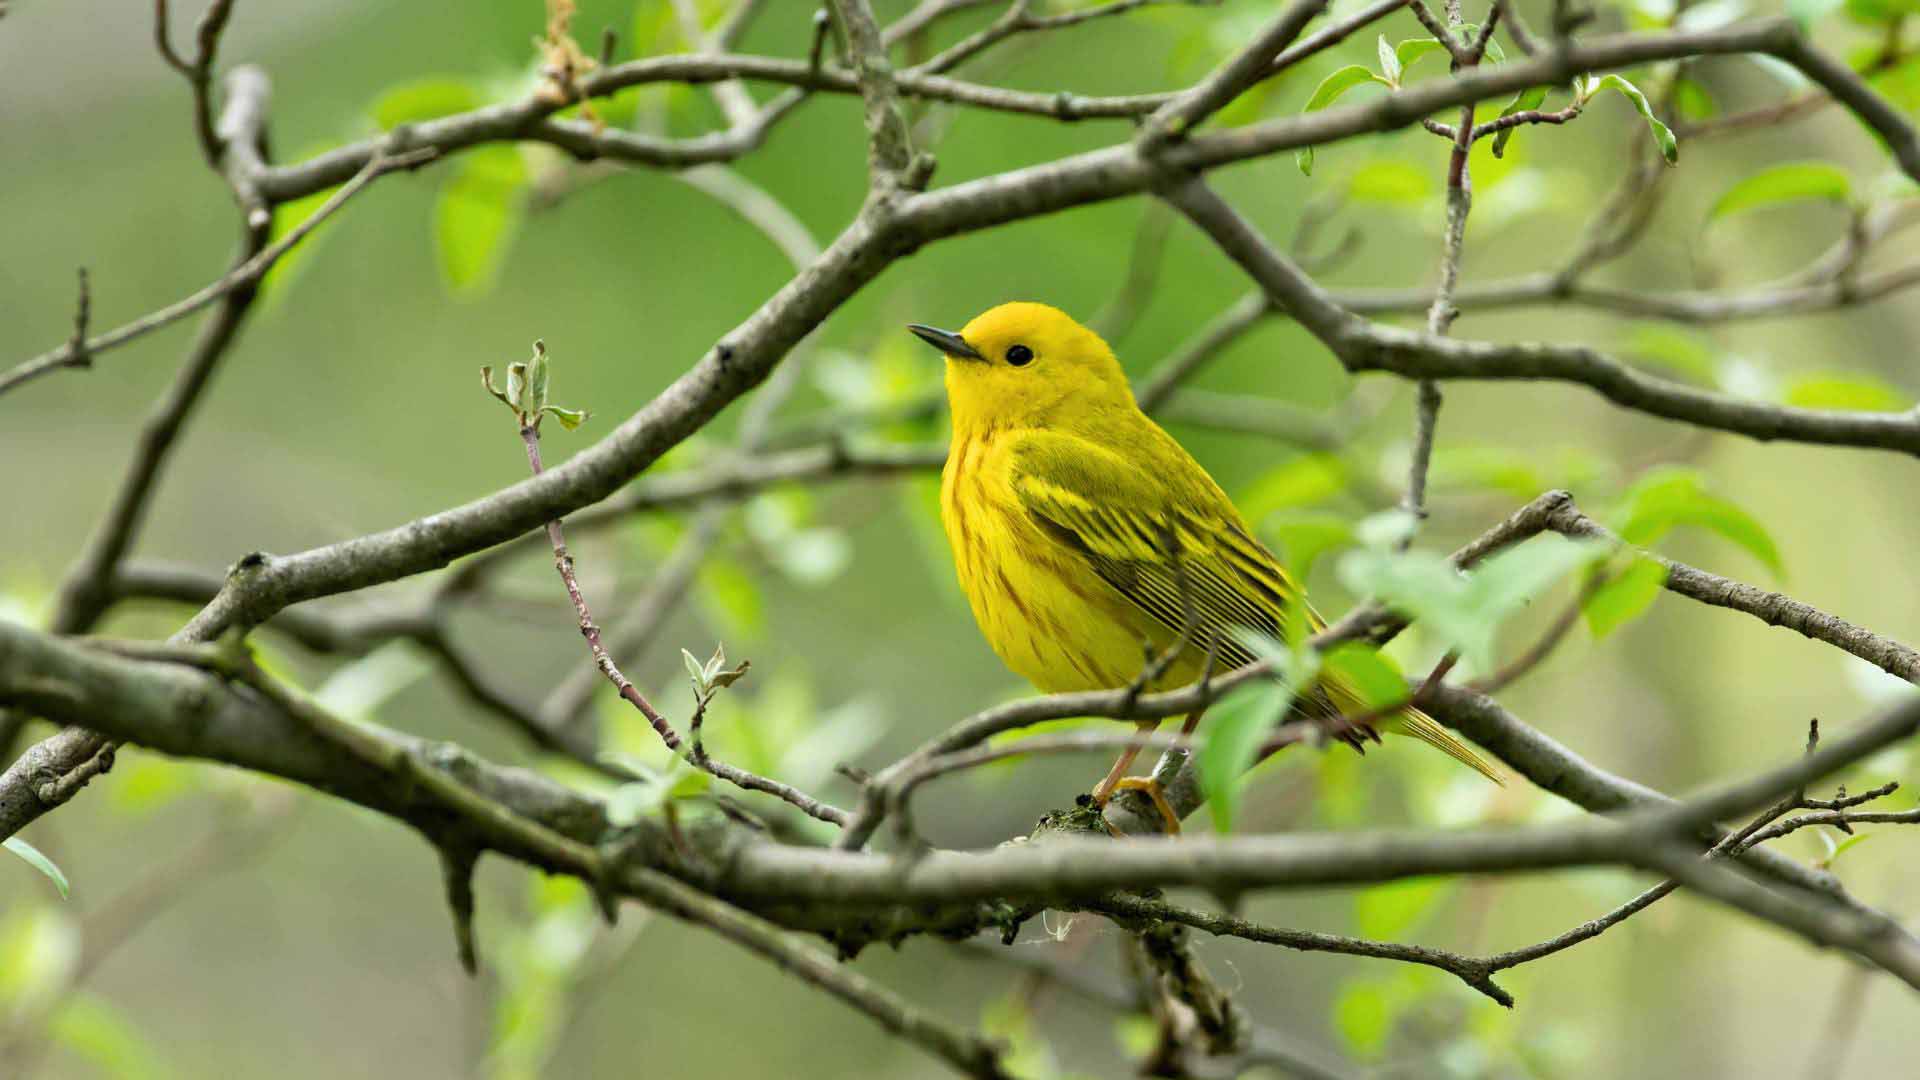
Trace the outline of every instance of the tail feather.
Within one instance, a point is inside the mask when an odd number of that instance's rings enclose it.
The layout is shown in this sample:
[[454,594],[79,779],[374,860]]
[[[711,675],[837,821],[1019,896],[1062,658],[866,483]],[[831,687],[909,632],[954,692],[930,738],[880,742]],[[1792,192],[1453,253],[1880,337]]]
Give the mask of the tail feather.
[[1478,772],[1494,783],[1504,785],[1504,777],[1496,768],[1464,741],[1423,712],[1417,709],[1407,709],[1388,720],[1389,728],[1417,739],[1437,749]]
[[[1504,785],[1504,775],[1467,743],[1419,709],[1408,708],[1384,720],[1379,726],[1388,731],[1413,737],[1437,749],[1498,784]],[[1323,679],[1320,684],[1319,706],[1330,718],[1366,712],[1367,708],[1361,695],[1339,678]]]

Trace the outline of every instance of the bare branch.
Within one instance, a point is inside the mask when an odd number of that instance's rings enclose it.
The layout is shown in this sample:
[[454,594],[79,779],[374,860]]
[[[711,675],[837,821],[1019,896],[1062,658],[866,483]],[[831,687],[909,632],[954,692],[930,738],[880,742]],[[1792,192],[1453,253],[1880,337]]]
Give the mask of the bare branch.
[[281,257],[378,177],[390,172],[418,167],[437,156],[438,150],[424,149],[389,158],[377,156],[304,221],[217,280],[181,300],[84,342],[77,350],[72,342],[19,364],[0,375],[0,394],[58,368],[71,365],[74,355],[94,356],[180,320],[234,291],[254,287]]

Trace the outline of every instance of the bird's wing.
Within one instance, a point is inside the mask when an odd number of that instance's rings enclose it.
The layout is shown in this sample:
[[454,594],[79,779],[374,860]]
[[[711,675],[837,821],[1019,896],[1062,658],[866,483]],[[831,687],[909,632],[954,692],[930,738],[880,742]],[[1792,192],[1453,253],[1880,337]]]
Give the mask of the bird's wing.
[[1067,434],[1038,433],[1024,437],[1013,454],[1012,487],[1023,509],[1045,534],[1082,562],[1132,604],[1176,636],[1192,625],[1192,638],[1200,648],[1213,647],[1224,668],[1238,667],[1256,659],[1240,638],[1246,628],[1278,638],[1287,603],[1299,591],[1275,558],[1250,535],[1237,511],[1189,457],[1168,439],[1177,457],[1167,464],[1176,475],[1160,475],[1096,444]]
[[[1211,647],[1225,668],[1241,667],[1257,659],[1240,638],[1244,628],[1279,637],[1287,606],[1300,591],[1275,558],[1251,536],[1236,508],[1184,451],[1157,429],[1147,435],[1173,454],[1153,453],[1154,469],[1135,464],[1119,453],[1067,434],[1039,433],[1024,437],[1014,452],[1012,486],[1020,504],[1044,534],[1087,565],[1124,598],[1177,636],[1192,624],[1192,640],[1200,648]],[[1418,709],[1408,708],[1387,719],[1392,726],[1444,752],[1499,783],[1502,776],[1474,750]],[[1366,703],[1353,688],[1337,678],[1323,679],[1295,705],[1310,715],[1333,718],[1365,711]],[[1336,734],[1362,750],[1371,725]],[[1325,624],[1308,608],[1309,623],[1317,630]]]

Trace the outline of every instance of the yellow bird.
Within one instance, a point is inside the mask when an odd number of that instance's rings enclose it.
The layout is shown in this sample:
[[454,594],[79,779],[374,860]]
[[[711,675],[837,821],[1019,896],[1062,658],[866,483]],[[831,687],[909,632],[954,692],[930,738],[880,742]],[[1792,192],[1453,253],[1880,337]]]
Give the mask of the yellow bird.
[[[1010,668],[1047,693],[1128,687],[1143,674],[1146,647],[1168,651],[1185,636],[1187,643],[1150,689],[1173,689],[1200,678],[1210,647],[1223,671],[1256,660],[1240,638],[1244,628],[1279,637],[1286,604],[1300,589],[1252,532],[1230,500],[1194,458],[1139,408],[1119,362],[1102,338],[1055,307],[1018,301],[983,312],[957,333],[916,324],[908,329],[944,354],[953,436],[942,480],[941,509],[960,582],[986,640]],[[1382,728],[1414,736],[1497,781],[1500,775],[1472,749],[1423,713],[1409,708],[1383,721]],[[1366,711],[1354,689],[1325,678],[1296,707],[1307,715],[1329,719]],[[1146,791],[1177,830],[1163,795],[1151,781],[1124,778],[1138,750],[1129,750],[1092,792],[1097,806],[1125,787]],[[1188,715],[1183,730],[1190,734],[1201,717]]]

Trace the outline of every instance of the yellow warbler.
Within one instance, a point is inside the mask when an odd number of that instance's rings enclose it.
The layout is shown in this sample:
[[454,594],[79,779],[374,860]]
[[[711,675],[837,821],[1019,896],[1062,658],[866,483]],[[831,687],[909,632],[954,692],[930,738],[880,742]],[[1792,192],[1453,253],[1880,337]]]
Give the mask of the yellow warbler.
[[[942,516],[963,588],[985,638],[1009,667],[1047,693],[1127,687],[1144,672],[1144,644],[1162,652],[1175,646],[1191,622],[1188,643],[1150,688],[1171,689],[1199,679],[1210,647],[1224,669],[1256,659],[1240,638],[1244,628],[1279,637],[1287,603],[1300,589],[1251,531],[1232,503],[1203,468],[1138,406],[1120,364],[1102,338],[1052,306],[1020,302],[994,307],[956,333],[913,324],[912,332],[944,353],[953,432],[942,484]],[[1418,710],[1403,710],[1380,724],[1424,741],[1493,779],[1499,775],[1469,747]],[[1298,698],[1306,715],[1331,718],[1365,711],[1355,690],[1330,677]],[[1144,790],[1177,829],[1163,795],[1150,781],[1122,780],[1136,753],[1125,753],[1093,793],[1101,806],[1118,787]],[[1197,712],[1186,719],[1187,733],[1199,722]]]

